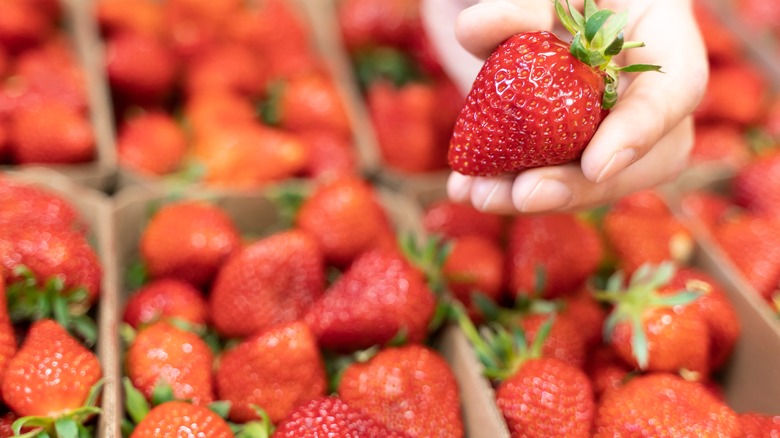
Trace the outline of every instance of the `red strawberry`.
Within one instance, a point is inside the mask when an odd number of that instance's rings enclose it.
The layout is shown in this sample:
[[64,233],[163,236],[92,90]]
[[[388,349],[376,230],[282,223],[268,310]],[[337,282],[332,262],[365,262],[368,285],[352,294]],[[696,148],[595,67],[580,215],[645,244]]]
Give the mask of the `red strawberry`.
[[442,268],[442,272],[449,288],[456,299],[460,300],[469,311],[470,317],[479,318],[481,313],[473,300],[473,294],[478,293],[494,302],[501,302],[504,283],[503,279],[504,259],[502,249],[494,242],[486,238],[476,235],[472,235],[455,239],[451,242],[452,248]]
[[734,218],[724,223],[716,229],[715,234],[716,241],[748,283],[758,292],[761,297],[768,299],[780,289],[780,248],[776,242],[780,242],[780,221],[773,218],[757,217],[745,214]]
[[157,175],[163,175],[179,169],[187,151],[187,139],[184,131],[171,116],[162,112],[148,112],[126,120],[121,126],[117,141],[118,157],[120,164],[136,171]]
[[264,238],[248,246],[226,262],[219,272],[211,291],[209,304],[213,324],[220,333],[228,337],[244,337],[267,329],[272,326],[297,320],[303,316],[324,291],[325,276],[323,259],[316,242],[308,235],[300,231],[287,231]]
[[378,203],[374,189],[361,179],[353,177],[346,177],[324,183],[317,187],[312,195],[301,206],[296,221],[297,226],[311,235],[317,240],[325,256],[327,262],[340,266],[346,266],[362,253],[375,247],[376,238],[387,229],[387,220],[384,212]]
[[423,219],[423,226],[428,233],[442,235],[449,238],[456,238],[471,235],[479,235],[498,243],[503,233],[503,219],[498,215],[482,212],[467,204],[458,204],[448,200],[438,200],[426,207]]
[[278,123],[283,129],[295,132],[300,132],[319,129],[328,130],[341,135],[347,136],[351,135],[351,127],[345,105],[334,81],[323,74],[313,72],[308,74],[300,74],[275,84],[276,90],[272,89],[271,93],[277,92],[277,109],[276,119],[271,121]]
[[751,29],[766,32],[777,28],[777,23],[780,22],[780,7],[773,2],[767,2],[755,0],[736,0],[734,3],[735,7],[735,11],[740,19]]
[[[541,354],[543,358],[553,358],[573,366],[579,369],[584,369],[587,357],[588,347],[587,341],[576,320],[566,316],[557,314],[542,345]],[[518,322],[524,331],[529,345],[538,335],[540,330],[550,316],[546,314],[533,314],[522,317]]]
[[598,410],[595,422],[595,437],[636,436],[703,436],[742,437],[737,414],[722,402],[713,396],[707,388],[698,383],[686,381],[675,375],[663,373],[656,373],[634,378],[622,387],[605,393]]
[[[106,66],[108,79],[113,91],[131,102],[157,102],[166,96],[171,90],[177,74],[177,65],[173,54],[168,47],[157,38],[139,33],[125,32],[114,36],[107,41],[106,48]],[[141,58],[145,62],[138,62]]]
[[5,403],[19,416],[59,417],[83,406],[87,400],[91,389],[102,377],[100,363],[96,355],[84,347],[67,333],[56,321],[47,319],[38,321],[31,326],[20,349],[8,364],[2,384],[2,393]]
[[299,134],[308,151],[309,160],[304,173],[311,178],[328,179],[333,179],[348,176],[355,176],[358,172],[358,158],[355,147],[348,136],[341,135],[328,130],[313,130]]
[[698,123],[695,128],[695,135],[693,149],[691,153],[692,163],[717,161],[734,168],[740,168],[749,162],[752,158],[749,143],[743,132],[743,128],[735,124],[721,123]]
[[195,405],[180,401],[169,401],[154,407],[132,431],[130,438],[150,438],[164,436],[200,436],[212,438],[232,438],[234,435],[227,422],[214,412],[206,407]]
[[139,33],[158,37],[164,34],[164,4],[151,0],[104,0],[96,3],[96,18],[102,32],[110,39],[116,34],[128,32]]
[[196,334],[176,327],[165,321],[160,321],[142,329],[138,333],[126,352],[125,363],[126,372],[133,385],[150,400],[155,388],[159,385],[166,384],[170,386],[176,399],[191,399],[194,404],[205,405],[214,400],[212,377],[213,354],[207,344]]
[[17,415],[11,412],[9,412],[0,416],[0,437],[4,438],[8,438],[13,437],[16,435],[13,430],[12,426],[15,421],[19,419]]
[[324,395],[327,387],[324,365],[316,344],[316,340],[307,326],[299,321],[274,327],[246,339],[233,349],[225,352],[221,358],[215,375],[220,399],[232,402],[229,418],[240,423],[258,418],[256,411],[252,408],[253,404],[263,409],[274,423],[279,421],[290,415],[298,405],[313,398]]
[[313,305],[305,319],[324,348],[340,351],[353,351],[387,343],[400,333],[411,343],[421,343],[427,336],[427,327],[435,311],[435,297],[426,284],[422,274],[397,253],[376,250],[366,253],[358,258],[351,266],[329,289],[320,300]]
[[20,183],[5,177],[0,177],[0,224],[6,225],[18,221],[38,223],[42,228],[53,227],[63,227],[84,230],[87,226],[82,223],[81,215],[69,201],[54,192],[34,186]]
[[[6,369],[16,352],[17,346],[16,335],[12,323],[8,314],[8,308],[6,300],[5,279],[0,275],[0,383],[2,382]],[[2,275],[2,268],[0,268],[0,273]]]
[[588,348],[601,344],[602,340],[603,326],[607,313],[600,303],[596,300],[592,292],[586,288],[575,294],[565,296],[561,298],[562,305],[559,313],[568,319],[573,320],[578,327],[581,334]]
[[592,382],[594,393],[597,399],[601,397],[605,392],[616,388],[620,388],[633,370],[633,368],[624,362],[610,346],[605,345],[599,347],[595,352],[590,355],[587,367],[587,372]]
[[179,319],[196,325],[205,326],[209,315],[207,303],[201,292],[188,283],[174,279],[161,279],[151,281],[133,293],[127,301],[123,315],[123,320],[134,328],[153,323],[161,319]]
[[184,76],[184,89],[187,94],[192,94],[213,88],[250,96],[258,96],[265,88],[267,79],[263,73],[266,69],[261,58],[249,49],[237,44],[224,44],[218,45],[207,51],[195,55],[187,67]]
[[732,60],[742,55],[741,45],[736,36],[715,14],[710,5],[702,0],[697,0],[693,2],[693,9],[694,15],[706,47],[708,57],[715,62]]
[[32,2],[21,0],[10,0],[3,3],[3,13],[0,19],[0,45],[5,47],[12,51],[17,52],[30,47],[43,41],[53,30],[52,22],[43,10],[36,8]]
[[419,0],[346,0],[338,4],[338,23],[345,44],[349,50],[355,50],[369,46],[384,45],[403,47],[411,42],[411,38],[420,21]]
[[686,192],[681,198],[680,205],[684,214],[699,221],[712,233],[721,222],[725,221],[735,208],[731,201],[727,196],[701,190]]
[[354,408],[337,397],[319,397],[301,405],[297,408],[287,417],[278,424],[272,438],[316,438],[322,436],[333,436],[379,438],[396,438],[405,437],[406,435],[387,429],[384,425],[370,417],[365,411]]
[[731,185],[734,203],[743,207],[753,213],[772,217],[780,214],[780,195],[778,191],[780,187],[780,151],[774,151],[755,160],[743,168],[734,178]]
[[86,290],[87,296],[84,304],[88,305],[95,302],[100,294],[103,269],[98,257],[85,235],[79,230],[63,227],[45,227],[38,223],[20,221],[0,227],[0,264],[6,268],[6,280],[13,282],[16,278],[13,272],[16,267],[24,266],[31,271],[40,285],[54,276],[62,279],[64,292],[71,295],[78,287]]
[[510,291],[516,295],[528,295],[536,293],[536,286],[538,270],[544,270],[545,282],[541,291],[542,297],[552,298],[577,292],[590,275],[594,274],[598,268],[604,252],[602,241],[594,226],[579,219],[575,215],[564,213],[552,213],[543,215],[519,216],[514,219],[510,227],[507,251],[507,266]]
[[195,145],[197,145],[200,139],[215,130],[222,130],[226,124],[230,126],[237,125],[244,126],[255,122],[255,111],[249,99],[224,90],[207,89],[199,91],[188,96],[184,106],[184,113],[192,129]]
[[745,438],[770,438],[774,436],[780,435],[780,416],[776,416],[753,412],[739,413],[739,421]]
[[[577,160],[616,99],[617,67],[609,61],[623,47],[621,38],[615,43],[612,39],[620,30],[618,20],[597,21],[603,13],[595,14],[591,11],[579,23],[556,1],[559,19],[575,37],[577,44],[567,44],[552,33],[542,31],[521,33],[511,37],[498,46],[484,64],[474,83],[455,126],[449,148],[448,160],[451,168],[461,174],[489,176],[535,167],[561,164]],[[643,71],[659,69],[651,66],[642,66]]]
[[743,126],[759,122],[766,109],[768,97],[768,83],[762,72],[754,65],[746,60],[742,59],[738,61],[721,65],[710,69],[710,74],[705,93],[699,105],[694,112],[694,117],[699,121],[717,121],[735,123]]
[[391,430],[413,437],[463,437],[463,427],[461,418],[459,389],[453,373],[443,358],[432,349],[418,345],[409,345],[399,348],[389,348],[382,350],[367,362],[353,364],[345,370],[338,387],[339,397],[352,407],[365,410],[375,420],[384,424]]
[[643,370],[652,371],[677,372],[682,369],[698,373],[699,378],[706,378],[711,370],[711,359],[712,340],[707,320],[698,306],[694,304],[699,298],[698,290],[681,289],[680,280],[685,285],[684,276],[677,280],[679,274],[670,262],[657,267],[648,265],[636,271],[632,277],[627,290],[621,292],[623,276],[617,275],[610,279],[606,298],[615,305],[606,322],[606,339],[624,361]]
[[241,243],[239,233],[231,218],[220,208],[203,202],[193,201],[180,201],[161,207],[152,217],[143,232],[140,243],[141,256],[152,278],[172,277],[186,281],[198,287],[209,284],[226,258],[239,248]]
[[58,101],[46,100],[34,106],[18,110],[11,119],[10,128],[10,153],[13,161],[22,164],[40,163],[59,164],[67,164],[87,162],[93,159],[96,151],[95,140],[91,125],[85,115]]

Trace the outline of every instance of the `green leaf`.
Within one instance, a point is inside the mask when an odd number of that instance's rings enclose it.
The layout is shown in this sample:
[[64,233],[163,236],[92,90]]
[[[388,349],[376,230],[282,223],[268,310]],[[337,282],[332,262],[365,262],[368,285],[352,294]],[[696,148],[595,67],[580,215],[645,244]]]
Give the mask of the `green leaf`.
[[285,91],[286,85],[285,81],[279,80],[273,80],[268,85],[266,89],[266,98],[259,102],[256,112],[259,117],[266,125],[273,126],[278,126],[281,122],[282,113],[281,104]]
[[581,34],[577,33],[572,40],[570,47],[570,51],[574,57],[582,62],[589,65],[590,59],[590,52],[586,49],[581,40]]
[[609,343],[611,339],[617,325],[620,322],[625,318],[624,314],[616,309],[613,310],[607,317],[604,322],[602,330],[602,336],[605,343]]
[[228,417],[230,411],[231,405],[231,401],[215,401],[208,405],[209,409],[214,412],[222,418],[225,419]]
[[79,438],[79,432],[77,423],[71,418],[67,417],[63,417],[55,420],[54,426],[58,438]]
[[619,71],[632,73],[635,72],[646,72],[651,71],[658,72],[662,72],[661,67],[657,65],[643,64],[634,64],[618,68]]
[[128,438],[132,433],[135,427],[135,424],[130,420],[126,418],[122,418],[121,425],[121,432],[123,437]]
[[129,378],[123,378],[123,384],[125,395],[125,407],[128,414],[135,424],[140,423],[150,410],[150,406],[145,397],[132,383]]
[[609,17],[615,13],[609,10],[600,10],[587,19],[585,29],[585,37],[588,42],[591,42],[596,34],[602,27]]
[[692,303],[702,296],[701,292],[683,290],[671,295],[654,296],[650,301],[650,304],[654,306],[672,307],[677,306],[684,306]]
[[388,341],[385,345],[387,347],[398,347],[406,344],[408,340],[408,330],[406,326],[402,326],[393,337],[393,338]]
[[550,333],[554,324],[556,318],[556,314],[554,313],[550,315],[540,327],[531,345],[530,350],[533,357],[541,357],[542,352],[542,348]]
[[268,427],[260,422],[250,422],[243,425],[236,434],[236,438],[270,438],[270,433]]
[[615,292],[620,291],[623,287],[625,280],[625,275],[623,271],[618,271],[608,278],[606,289],[609,292]]
[[632,332],[632,354],[637,361],[640,368],[644,370],[647,366],[649,361],[649,347],[646,333],[645,333],[643,325],[640,318],[631,318]]
[[102,389],[106,382],[106,378],[102,378],[91,387],[86,400],[84,406],[90,407],[97,406],[98,400]]
[[619,37],[619,35],[622,35],[624,29],[627,24],[628,18],[628,13],[624,11],[613,15],[602,29],[602,32],[594,38],[594,47],[600,47],[604,44],[609,44]]
[[475,309],[477,309],[486,321],[496,321],[499,317],[500,313],[499,306],[492,299],[488,298],[485,294],[478,291],[473,291],[471,294],[471,301]]
[[91,347],[95,345],[97,341],[98,331],[97,325],[93,319],[87,315],[79,315],[81,316],[72,317],[70,321],[70,327],[73,333],[78,337],[83,340],[83,342],[87,347]]
[[122,322],[119,326],[119,333],[120,337],[125,345],[129,347],[134,341],[136,334],[136,330],[130,325],[126,323]]
[[610,44],[604,51],[605,55],[610,56],[614,56],[620,53],[623,48],[624,39],[621,32]]
[[573,33],[578,33],[585,28],[585,19],[581,13],[575,8],[571,6],[568,0],[567,1],[567,9],[569,14],[572,18],[576,26],[576,32]]
[[175,398],[172,386],[164,380],[160,379],[156,384],[153,390],[152,395],[152,405],[157,406],[166,402],[175,400]]
[[58,295],[52,298],[52,312],[55,320],[63,327],[67,329],[70,325],[68,309],[68,305],[66,300],[62,295]]
[[594,0],[584,0],[584,18],[587,22],[591,17],[600,12]]
[[564,27],[574,36],[579,30],[576,23],[573,19],[570,14],[567,13],[566,9],[559,0],[555,0],[555,10],[559,20]]
[[427,327],[428,333],[434,333],[439,330],[439,329],[449,317],[450,305],[446,300],[441,299],[437,301],[434,314],[429,323]]
[[138,260],[131,263],[127,270],[125,277],[126,284],[128,289],[133,290],[140,288],[148,281],[148,271],[146,265],[142,261]]

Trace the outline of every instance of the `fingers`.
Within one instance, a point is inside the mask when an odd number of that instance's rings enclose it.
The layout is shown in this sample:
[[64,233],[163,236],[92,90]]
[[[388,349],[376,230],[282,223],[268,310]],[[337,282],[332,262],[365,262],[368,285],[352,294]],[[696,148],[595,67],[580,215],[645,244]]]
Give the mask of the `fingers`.
[[630,34],[630,39],[645,41],[646,47],[628,50],[625,57],[625,64],[639,63],[661,65],[664,73],[648,72],[637,74],[619,98],[618,102],[601,125],[583,154],[581,162],[583,174],[592,182],[603,182],[646,154],[663,137],[694,109],[704,93],[708,75],[706,53],[688,3],[675,0],[655,0],[635,23]]
[[481,59],[486,59],[499,44],[516,33],[534,30],[550,30],[553,25],[553,13],[552,2],[548,0],[483,0],[483,1],[462,11],[455,25],[455,32],[457,39],[464,48],[475,56]]
[[661,184],[675,178],[687,165],[687,158],[693,143],[693,123],[691,118],[687,117],[658,142],[656,146],[643,157],[614,177],[599,183],[594,183],[585,176],[577,163],[532,169],[523,172],[513,179],[508,177],[482,178],[467,177],[459,174],[452,174],[448,183],[448,194],[453,201],[470,203],[479,210],[501,214],[575,210],[607,203],[629,193]]

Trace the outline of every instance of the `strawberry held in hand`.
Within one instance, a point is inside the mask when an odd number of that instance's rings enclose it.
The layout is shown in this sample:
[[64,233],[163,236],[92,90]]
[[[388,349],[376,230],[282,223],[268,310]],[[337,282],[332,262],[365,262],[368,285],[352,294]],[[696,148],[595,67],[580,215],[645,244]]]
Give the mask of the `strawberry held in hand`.
[[476,79],[455,126],[450,144],[448,159],[451,168],[464,175],[489,176],[536,167],[567,163],[578,159],[617,98],[618,72],[658,71],[661,67],[642,64],[619,67],[611,59],[623,49],[642,47],[642,42],[624,42],[622,30],[627,20],[627,12],[616,14],[608,10],[598,10],[593,0],[585,0],[585,16],[570,7],[568,12],[559,1],[555,0],[556,12],[564,27],[575,36],[569,45],[548,31],[527,32],[512,36],[498,47],[486,61]]

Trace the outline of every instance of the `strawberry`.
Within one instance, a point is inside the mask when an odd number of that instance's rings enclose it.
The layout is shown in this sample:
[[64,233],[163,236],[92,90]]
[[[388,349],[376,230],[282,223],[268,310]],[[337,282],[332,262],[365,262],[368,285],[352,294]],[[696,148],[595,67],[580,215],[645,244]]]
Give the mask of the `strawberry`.
[[4,1],[2,18],[0,16],[0,45],[15,53],[42,42],[53,30],[53,23],[43,10],[36,8],[32,2],[21,0]]
[[349,176],[358,175],[358,157],[350,137],[335,133],[329,130],[311,130],[300,134],[303,143],[307,149],[308,162],[304,171],[304,175],[316,179],[332,179]]
[[215,376],[220,399],[231,402],[230,419],[239,422],[244,422],[259,418],[252,406],[257,406],[263,409],[274,423],[279,421],[290,415],[298,405],[313,398],[325,395],[327,384],[323,360],[317,347],[315,338],[307,326],[299,321],[276,326],[247,338],[234,348],[223,353]]
[[[513,219],[508,233],[507,260],[508,279],[510,290],[514,295],[528,295],[539,292],[543,298],[553,298],[577,292],[589,276],[595,273],[598,268],[604,253],[603,243],[594,226],[569,213],[551,213],[541,215],[519,216]],[[544,273],[545,282],[540,291],[536,291],[538,274],[540,270]]]
[[[0,382],[2,382],[6,369],[16,352],[17,348],[16,335],[10,318],[8,312],[8,308],[6,298],[5,282],[1,274],[0,277]],[[3,272],[0,267],[0,274]]]
[[[114,36],[107,41],[105,58],[107,75],[112,91],[131,102],[138,102],[143,103],[160,101],[170,93],[177,74],[177,66],[174,56],[169,47],[157,38],[144,34],[132,32],[125,32]],[[145,62],[137,62],[141,58]]]
[[45,319],[34,323],[30,328],[20,349],[8,364],[1,388],[4,401],[19,416],[57,417],[70,414],[86,404],[92,388],[102,377],[100,363],[96,355],[73,338],[54,320]]
[[123,321],[136,329],[155,322],[161,319],[179,319],[195,325],[205,326],[209,316],[208,305],[202,294],[190,284],[180,280],[172,279],[160,279],[151,281],[133,293],[126,303],[123,315]]
[[272,438],[316,438],[322,436],[333,436],[379,438],[401,438],[407,435],[389,430],[382,424],[372,418],[362,410],[354,408],[336,396],[316,398],[299,406],[287,417],[278,424]]
[[76,295],[81,288],[86,294],[81,304],[87,307],[98,299],[101,292],[101,284],[103,268],[97,254],[82,231],[64,227],[46,227],[33,221],[29,222],[20,221],[0,227],[0,265],[4,266],[8,284],[20,279],[15,270],[24,267],[28,269],[40,285],[55,277],[62,281],[62,293],[68,295]]
[[338,24],[344,43],[348,49],[352,51],[369,46],[384,45],[403,47],[408,45],[415,29],[420,25],[420,0],[414,0],[347,0],[339,3],[338,8]]
[[169,401],[156,406],[152,409],[134,429],[129,438],[148,438],[164,436],[200,436],[214,438],[232,438],[234,435],[227,422],[208,408],[181,401]]
[[433,202],[425,208],[422,224],[428,233],[441,235],[450,238],[457,238],[469,235],[480,235],[494,242],[498,243],[503,234],[503,220],[501,216],[493,214],[482,212],[467,204],[459,204],[446,199]]
[[187,151],[187,139],[184,131],[171,116],[165,113],[155,111],[141,114],[123,122],[117,139],[118,157],[120,164],[137,171],[154,175],[162,175],[173,172],[180,167]]
[[94,158],[96,151],[95,139],[90,122],[85,115],[58,101],[50,100],[44,100],[38,104],[28,108],[21,109],[14,114],[10,124],[10,153],[13,161],[20,164],[46,163],[53,164],[67,164],[87,162]]
[[8,438],[12,437],[16,435],[13,430],[12,425],[19,417],[15,414],[11,412],[8,412],[0,416],[0,437],[4,438]]
[[338,393],[342,400],[353,407],[365,410],[375,420],[386,425],[388,429],[414,437],[463,437],[463,426],[460,411],[460,397],[457,382],[451,368],[440,355],[430,348],[419,345],[408,345],[404,347],[383,349],[367,362],[351,364],[344,372],[338,387]]
[[700,297],[700,291],[687,284],[672,263],[668,262],[657,266],[645,265],[633,274],[628,289],[624,290],[622,273],[615,274],[608,282],[607,291],[601,295],[615,305],[605,323],[605,339],[622,359],[631,365],[647,371],[677,372],[684,369],[697,373],[699,378],[706,378],[711,370],[712,340],[708,323],[701,310],[695,303]]
[[[255,122],[255,110],[250,100],[247,98],[225,90],[205,89],[188,95],[184,107],[184,112],[187,122],[191,127],[196,147],[198,144],[198,140],[213,131],[223,130],[225,125],[231,126],[236,125],[244,126]],[[196,154],[204,152],[196,150]]]
[[427,327],[433,316],[436,306],[434,294],[428,287],[421,273],[396,252],[376,250],[362,254],[311,308],[305,317],[305,321],[312,329],[322,347],[333,350],[349,352],[367,348],[377,344],[383,345],[402,334],[409,343],[423,342],[427,336]]
[[731,61],[740,56],[742,52],[741,45],[736,35],[729,29],[725,25],[706,2],[702,0],[697,0],[693,2],[693,12],[706,48],[708,57],[714,63],[726,61]]
[[310,197],[305,200],[298,213],[296,220],[296,226],[305,231],[315,238],[320,246],[327,262],[341,267],[346,266],[362,253],[374,247],[376,238],[388,228],[386,216],[378,202],[374,189],[361,179],[354,177],[345,177],[323,183],[316,187]]
[[717,121],[734,123],[743,126],[758,123],[765,112],[769,96],[768,82],[761,71],[754,65],[746,60],[741,59],[735,62],[721,65],[716,68],[711,68],[706,90],[703,98],[694,112],[694,116],[697,121]]
[[170,386],[176,399],[191,399],[193,404],[206,405],[214,400],[214,391],[212,381],[213,354],[208,345],[196,334],[176,327],[165,321],[158,321],[138,332],[126,352],[125,361],[126,372],[133,385],[150,401],[156,386],[166,384]]
[[131,32],[160,37],[164,34],[164,4],[151,0],[104,0],[96,3],[95,8],[96,19],[102,33],[109,39],[120,33]]
[[294,230],[278,233],[262,239],[246,247],[227,261],[220,270],[212,288],[209,300],[210,315],[217,330],[226,337],[245,337],[282,323],[292,322],[301,318],[324,291],[325,275],[323,258],[315,240],[303,232]]
[[744,214],[722,223],[715,231],[715,240],[730,259],[736,268],[743,276],[746,282],[756,290],[761,297],[767,299],[780,289],[780,252],[777,244],[780,240],[780,221],[773,219]]
[[454,313],[460,327],[472,345],[484,367],[482,373],[497,385],[495,396],[497,405],[506,422],[511,437],[548,437],[555,436],[578,437],[589,437],[595,408],[593,391],[588,377],[578,368],[554,358],[542,358],[542,347],[552,327],[554,319],[550,318],[541,326],[530,345],[522,331],[515,330],[509,331],[499,325],[479,332],[460,307],[455,306]]
[[770,438],[780,434],[780,416],[763,414],[754,412],[739,413],[739,421],[745,438]]
[[246,47],[236,44],[220,44],[202,53],[196,54],[190,62],[184,72],[184,85],[185,93],[190,94],[213,88],[250,96],[258,96],[265,89],[267,78],[262,74],[266,69],[261,58]]
[[734,203],[745,208],[752,213],[774,217],[780,214],[780,196],[777,191],[780,186],[780,150],[771,152],[754,160],[743,168],[734,178],[731,184],[732,195]]
[[85,230],[87,226],[82,223],[81,215],[69,201],[54,192],[34,186],[20,183],[5,177],[0,177],[0,224],[6,225],[16,221],[35,222],[42,228],[55,227],[61,227]]
[[605,393],[598,409],[595,422],[595,438],[622,436],[630,437],[651,436],[703,436],[742,437],[737,414],[725,404],[716,398],[701,384],[687,381],[675,375],[663,373],[654,373],[644,376],[635,377],[623,386]]
[[730,198],[724,195],[701,190],[693,190],[683,194],[680,203],[682,211],[685,215],[698,221],[711,233],[723,222],[727,220],[735,208]]
[[504,258],[502,249],[492,241],[479,235],[472,235],[455,239],[451,242],[452,247],[442,268],[442,273],[452,294],[464,304],[473,318],[479,319],[481,312],[473,300],[472,294],[477,293],[494,302],[501,302],[504,284],[503,280]]
[[271,85],[271,101],[269,105],[267,117],[271,123],[277,124],[283,129],[295,132],[300,132],[319,129],[332,131],[337,134],[351,136],[351,126],[344,102],[334,81],[326,75],[314,72],[306,74],[299,74],[285,80],[279,80]]
[[561,164],[577,160],[607,113],[617,100],[617,79],[619,71],[642,71],[659,70],[658,66],[638,65],[621,68],[612,62],[612,57],[623,49],[641,47],[641,43],[623,42],[621,30],[623,23],[616,17],[605,21],[611,12],[600,12],[593,1],[587,1],[584,19],[578,11],[568,11],[556,0],[555,6],[560,22],[575,36],[570,45],[547,31],[528,32],[514,35],[498,46],[484,64],[475,81],[457,120],[449,147],[448,159],[451,169],[466,175],[490,176],[535,167]]
[[[632,208],[622,207],[618,205],[605,214],[603,221],[603,230],[605,237],[618,261],[619,268],[629,274],[645,263],[657,264],[667,260],[672,260],[682,264],[687,263],[693,255],[694,243],[692,234],[683,224],[679,222],[665,206],[661,212],[649,211],[645,208]],[[628,195],[632,197],[637,195]]]
[[594,295],[588,288],[584,288],[575,294],[565,296],[561,298],[561,306],[559,312],[561,316],[574,321],[579,328],[579,331],[585,343],[588,348],[594,347],[602,343],[603,324],[607,315],[606,311],[602,306],[595,298]]
[[197,287],[202,287],[209,284],[222,264],[241,244],[239,233],[231,218],[219,207],[198,201],[179,201],[161,207],[151,218],[142,233],[139,245],[142,259],[152,278],[172,277],[186,281]]
[[693,149],[691,153],[692,162],[696,163],[717,161],[734,168],[740,168],[748,163],[751,159],[750,146],[741,127],[735,124],[723,123],[698,123],[695,127],[695,133]]
[[750,29],[765,32],[769,32],[777,28],[777,24],[780,20],[780,7],[776,4],[772,2],[766,2],[755,0],[734,0],[735,11],[738,16]]
[[600,399],[603,394],[608,391],[622,386],[624,382],[630,375],[633,370],[629,365],[618,356],[614,349],[607,345],[602,345],[590,355],[586,370],[591,381],[596,398]]
[[[584,334],[575,320],[567,316],[557,314],[548,333],[541,347],[541,354],[543,358],[553,358],[573,366],[579,369],[584,369],[586,361],[588,346]],[[517,323],[523,330],[529,343],[533,342],[541,329],[550,316],[547,313],[524,315]]]
[[366,98],[372,124],[377,136],[377,142],[384,161],[391,168],[405,172],[418,173],[441,169],[446,167],[447,140],[451,131],[438,128],[436,121],[443,107],[436,90],[432,84],[413,82],[397,87],[386,81],[376,81],[369,86]]

